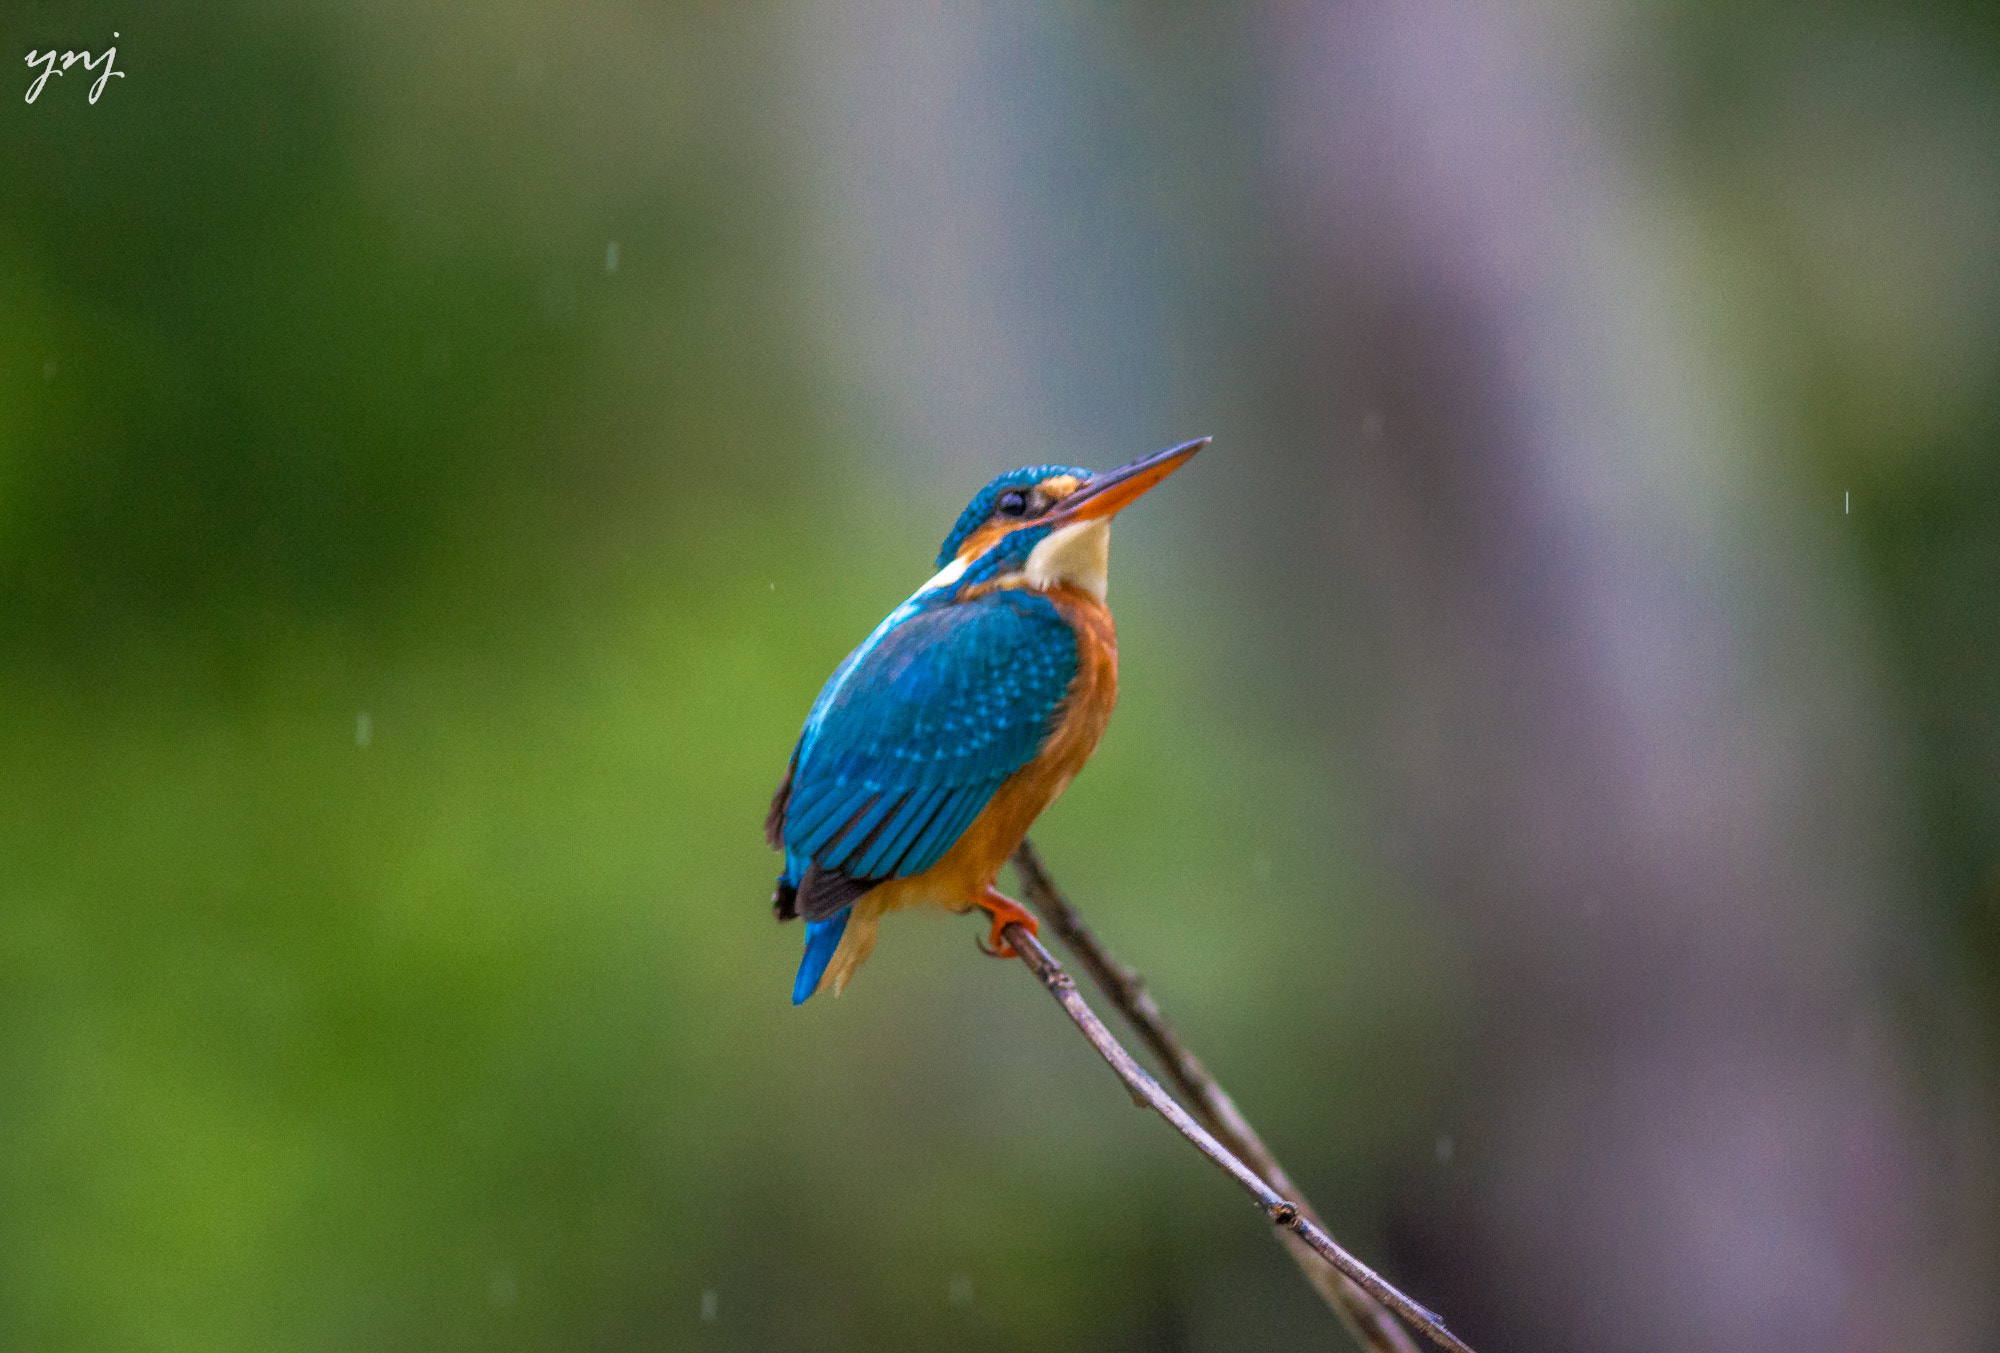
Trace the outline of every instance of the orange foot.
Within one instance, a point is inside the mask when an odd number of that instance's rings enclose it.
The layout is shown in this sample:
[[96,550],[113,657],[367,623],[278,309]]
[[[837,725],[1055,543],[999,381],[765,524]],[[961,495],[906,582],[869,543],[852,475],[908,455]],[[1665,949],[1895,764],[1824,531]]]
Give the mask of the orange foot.
[[1017,957],[1017,951],[1003,939],[1003,931],[1008,924],[1019,923],[1032,935],[1038,934],[1038,921],[1017,903],[989,887],[984,898],[977,905],[989,912],[992,918],[992,929],[988,940],[980,946],[983,952],[1001,959]]

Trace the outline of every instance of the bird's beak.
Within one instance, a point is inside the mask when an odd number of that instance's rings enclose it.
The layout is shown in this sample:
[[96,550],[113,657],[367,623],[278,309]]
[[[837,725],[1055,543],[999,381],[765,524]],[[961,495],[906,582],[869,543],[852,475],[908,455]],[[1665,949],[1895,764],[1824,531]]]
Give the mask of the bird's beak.
[[1202,437],[1143,457],[1117,469],[1096,475],[1041,520],[1046,523],[1058,524],[1108,518],[1146,493],[1208,444],[1211,438]]

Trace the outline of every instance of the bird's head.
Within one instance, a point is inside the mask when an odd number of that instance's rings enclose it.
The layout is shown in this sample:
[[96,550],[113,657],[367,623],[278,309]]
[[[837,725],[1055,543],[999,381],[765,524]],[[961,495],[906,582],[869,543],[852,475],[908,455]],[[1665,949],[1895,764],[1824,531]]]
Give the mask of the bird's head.
[[1025,585],[1046,589],[1069,583],[1103,600],[1108,583],[1108,534],[1112,516],[1159,483],[1210,441],[1205,437],[1148,455],[1115,470],[1096,474],[1086,469],[1059,465],[1030,466],[998,476],[973,497],[941,547],[938,560],[941,571],[926,588],[953,596],[980,585]]

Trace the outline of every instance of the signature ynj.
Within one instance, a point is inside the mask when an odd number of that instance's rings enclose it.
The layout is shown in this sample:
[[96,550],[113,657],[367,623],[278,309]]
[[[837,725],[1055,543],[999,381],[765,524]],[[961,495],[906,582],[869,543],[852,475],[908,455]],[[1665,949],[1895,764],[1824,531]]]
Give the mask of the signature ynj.
[[62,75],[80,61],[86,72],[96,71],[102,65],[102,72],[88,90],[88,103],[95,105],[111,77],[124,78],[125,73],[114,69],[116,46],[109,46],[100,56],[93,58],[88,51],[66,51],[59,53],[53,49],[44,52],[32,50],[25,56],[26,64],[32,69],[40,66],[40,74],[33,79],[25,94],[25,102],[34,103],[51,75]]

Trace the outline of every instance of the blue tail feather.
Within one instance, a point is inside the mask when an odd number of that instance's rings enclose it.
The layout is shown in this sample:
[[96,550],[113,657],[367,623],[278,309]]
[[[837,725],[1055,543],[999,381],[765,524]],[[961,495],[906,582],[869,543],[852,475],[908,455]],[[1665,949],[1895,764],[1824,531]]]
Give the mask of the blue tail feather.
[[792,998],[794,1006],[804,1003],[815,991],[841,939],[851,912],[851,907],[844,907],[827,920],[806,922],[806,948],[795,982]]

